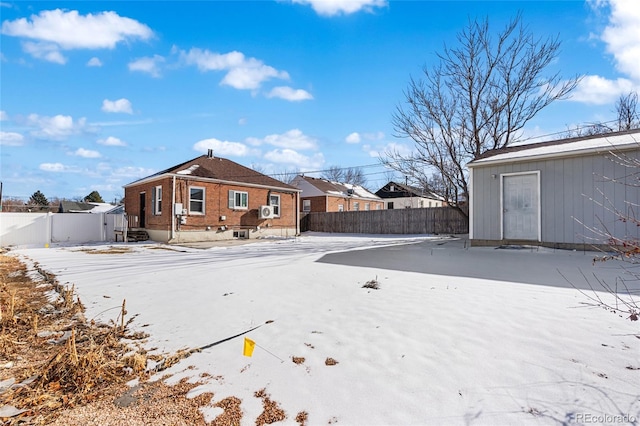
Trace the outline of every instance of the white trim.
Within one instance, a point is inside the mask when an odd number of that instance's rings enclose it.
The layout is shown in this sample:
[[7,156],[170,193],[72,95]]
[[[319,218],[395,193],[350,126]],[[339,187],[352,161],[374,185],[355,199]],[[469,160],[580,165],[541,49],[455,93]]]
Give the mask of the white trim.
[[541,232],[541,193],[540,170],[531,170],[533,171],[518,172],[504,173],[500,174],[500,239],[504,241],[504,209],[503,202],[504,198],[503,187],[503,178],[506,176],[529,175],[533,174],[536,175],[537,181],[537,225],[538,229],[537,236],[537,241],[540,242],[542,241]]
[[[205,215],[206,213],[206,207],[205,209],[206,201],[206,189],[205,187],[193,186],[188,186],[189,193],[188,200],[188,211],[189,215]],[[202,202],[202,211],[192,211],[191,208],[191,190],[194,189],[198,189],[202,190],[202,200],[195,200],[200,202]]]
[[474,238],[473,235],[474,208],[473,199],[474,199],[473,192],[473,169],[469,175],[469,186],[468,184],[469,190],[469,240],[472,240]]
[[[279,213],[275,214],[275,208],[274,211],[274,217],[281,217],[281,198],[280,194],[270,194],[269,197],[269,205],[278,207],[278,212]],[[277,199],[277,204],[272,204],[271,196],[272,197],[276,197]]]

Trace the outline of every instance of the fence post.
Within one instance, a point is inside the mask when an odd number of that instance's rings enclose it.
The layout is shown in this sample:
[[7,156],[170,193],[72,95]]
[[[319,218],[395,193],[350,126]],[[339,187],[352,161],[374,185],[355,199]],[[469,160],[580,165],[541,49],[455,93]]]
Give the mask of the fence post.
[[47,212],[46,221],[46,230],[45,247],[49,247],[51,243],[52,239],[52,234],[53,228],[52,224],[53,218],[53,214],[49,211]]

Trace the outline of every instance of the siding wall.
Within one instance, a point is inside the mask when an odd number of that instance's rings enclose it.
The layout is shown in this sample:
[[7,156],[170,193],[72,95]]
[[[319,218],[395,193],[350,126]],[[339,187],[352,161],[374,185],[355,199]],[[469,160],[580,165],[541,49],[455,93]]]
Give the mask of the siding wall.
[[[607,230],[612,234],[619,237],[630,236],[638,239],[640,227],[630,223],[625,223],[613,212],[617,209],[629,213],[633,211],[631,205],[640,203],[638,175],[632,176],[639,171],[624,166],[610,154],[602,154],[556,159],[551,159],[485,166],[472,167],[473,240],[499,241],[501,235],[500,188],[501,174],[532,171],[540,171],[541,232],[542,242],[548,245],[559,245],[606,244],[606,239],[599,235],[599,231]],[[640,149],[623,153],[630,158],[640,159]]]

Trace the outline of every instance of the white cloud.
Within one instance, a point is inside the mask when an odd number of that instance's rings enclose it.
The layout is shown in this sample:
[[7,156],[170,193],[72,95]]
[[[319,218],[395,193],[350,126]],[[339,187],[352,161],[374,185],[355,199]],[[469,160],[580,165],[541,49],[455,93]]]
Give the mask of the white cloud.
[[616,63],[617,69],[624,74],[628,75],[636,81],[640,81],[640,69],[637,64],[640,64],[640,30],[640,9],[636,0],[609,0],[610,11],[609,22],[601,35],[601,39],[607,44],[607,52],[613,55]]
[[63,139],[71,135],[80,133],[85,130],[88,130],[86,124],[86,118],[81,118],[76,121],[75,122],[71,116],[57,115],[52,117],[44,116],[40,116],[36,114],[31,114],[27,117],[26,124],[37,129],[31,132],[33,136],[44,139],[53,139],[58,140]]
[[635,0],[589,0],[589,4],[598,13],[605,12],[609,18],[602,32],[594,37],[604,42],[606,52],[612,55],[617,71],[623,75],[615,80],[596,75],[585,76],[578,87],[572,94],[571,100],[594,104],[608,104],[631,91],[636,91],[640,90],[640,43],[640,9]]
[[92,57],[87,63],[86,65],[90,67],[100,67],[103,65],[100,59],[96,57]]
[[39,169],[44,171],[51,172],[64,172],[69,170],[69,168],[61,163],[44,163],[40,164]]
[[60,9],[42,11],[37,15],[31,15],[30,19],[22,18],[11,21],[3,21],[1,29],[1,34],[35,40],[22,45],[26,52],[37,58],[59,63],[66,61],[59,51],[77,49],[114,49],[118,43],[137,39],[148,40],[153,36],[153,31],[147,26],[133,19],[122,17],[112,11],[81,15],[76,11],[64,11]]
[[181,60],[188,65],[195,65],[201,72],[212,71],[228,71],[220,83],[237,89],[252,90],[258,89],[264,81],[274,78],[288,80],[290,75],[285,71],[280,71],[270,66],[255,58],[247,58],[242,52],[235,51],[223,54],[197,48],[193,48],[188,52],[180,51]]
[[0,131],[0,146],[19,146],[23,145],[24,140],[24,136],[21,134],[13,132],[8,132]]
[[5,121],[9,120],[9,117],[5,110],[0,110],[0,121]]
[[101,145],[108,146],[127,146],[126,142],[125,142],[118,138],[116,137],[110,136],[105,139],[101,139],[97,140],[97,143]]
[[295,3],[307,5],[310,5],[317,14],[323,16],[333,16],[341,14],[347,15],[361,11],[372,12],[374,8],[387,6],[387,0],[291,0]]
[[250,150],[245,144],[237,142],[221,141],[214,138],[202,140],[194,144],[193,149],[199,152],[206,153],[208,149],[213,149],[214,155],[237,156],[245,156],[249,154]]
[[103,100],[102,108],[101,108],[103,112],[112,113],[122,113],[133,114],[132,105],[130,101],[126,98],[122,98],[117,100],[113,101],[107,99]]
[[165,62],[165,58],[159,55],[155,55],[152,57],[145,57],[139,58],[129,63],[128,67],[130,71],[136,71],[150,74],[152,77],[159,78],[161,75],[161,71],[160,66]]
[[112,176],[122,177],[127,178],[140,178],[148,176],[153,174],[157,172],[157,170],[146,168],[141,167],[127,166],[128,167],[123,167],[113,170]]
[[78,148],[73,154],[73,155],[85,158],[97,158],[101,157],[101,154],[97,151],[93,150],[89,150],[82,148]]
[[301,169],[309,170],[310,169],[320,169],[324,163],[324,157],[322,153],[317,153],[310,157],[299,153],[297,151],[290,149],[278,149],[265,153],[264,158],[275,163],[282,164],[291,165]]
[[300,89],[294,89],[290,87],[286,86],[280,86],[272,89],[267,95],[267,97],[272,98],[276,97],[290,101],[297,101],[310,100],[314,97],[308,92],[304,90]]
[[355,144],[360,143],[361,139],[361,137],[359,133],[358,132],[354,132],[350,134],[345,138],[346,143]]
[[638,85],[635,84],[630,80],[623,78],[619,78],[615,80],[611,80],[600,76],[591,75],[583,78],[576,89],[571,94],[571,101],[581,102],[600,105],[610,104],[616,101],[621,94],[625,94],[638,89]]
[[409,156],[413,153],[413,149],[406,145],[393,142],[384,145],[386,146],[372,147],[369,145],[363,145],[362,149],[371,157],[375,158],[379,158],[387,153],[397,153],[405,157]]
[[246,141],[252,145],[258,146],[266,143],[277,147],[301,150],[311,149],[313,150],[317,149],[317,144],[316,140],[306,135],[298,129],[292,129],[282,134],[271,134],[262,139],[254,138],[248,138]]
[[239,125],[246,125],[248,123],[248,119],[245,117],[243,117],[239,119],[238,122]]
[[23,50],[31,55],[36,58],[45,60],[50,62],[57,63],[62,65],[66,63],[67,59],[63,56],[59,49],[57,45],[50,43],[36,43],[28,41],[22,43]]

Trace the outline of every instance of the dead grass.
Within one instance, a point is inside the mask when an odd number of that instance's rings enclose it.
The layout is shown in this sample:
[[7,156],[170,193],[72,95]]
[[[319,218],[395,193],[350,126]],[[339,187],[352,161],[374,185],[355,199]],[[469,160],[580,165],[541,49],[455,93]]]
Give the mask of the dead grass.
[[339,362],[336,360],[330,357],[327,357],[325,361],[325,365],[329,366],[333,366],[338,364]]
[[96,249],[84,248],[77,250],[73,250],[83,252],[89,254],[124,254],[129,253],[133,251],[130,247],[117,246],[111,246],[106,249]]
[[[72,414],[97,408],[106,409],[127,387],[124,383],[138,377],[143,383],[148,379],[147,360],[148,355],[139,341],[147,336],[143,333],[130,331],[129,326],[136,316],[127,317],[126,302],[122,303],[118,317],[109,324],[97,324],[93,321],[87,322],[83,315],[84,307],[75,293],[75,286],[62,286],[54,276],[35,265],[44,281],[35,282],[29,277],[25,266],[15,258],[1,254],[0,259],[0,366],[0,381],[14,382],[13,386],[0,392],[0,406],[10,406],[22,412],[12,417],[0,419],[5,425],[24,424],[49,424],[64,413],[66,420],[58,424],[86,424],[86,419],[74,422]],[[197,409],[206,397],[201,396],[186,402],[186,392],[195,386],[182,383],[178,386],[157,385],[162,391],[153,395],[167,395],[163,402],[175,405],[166,412],[176,412],[176,407],[184,405],[194,408],[183,423],[172,421],[166,424],[205,424],[202,415]],[[140,412],[158,410],[157,401],[149,398],[136,409]],[[165,366],[175,363],[185,355],[179,353],[165,359]],[[124,421],[107,424],[130,424]]]
[[375,289],[377,290],[380,289],[380,284],[378,280],[376,275],[376,279],[368,281],[362,286],[362,288]]
[[262,399],[263,407],[263,411],[258,417],[255,422],[257,426],[261,426],[281,421],[287,418],[286,413],[279,407],[277,402],[271,400],[269,396],[264,388],[260,390],[255,392],[254,396]]
[[307,424],[308,418],[308,414],[306,411],[302,411],[297,414],[295,419],[297,423],[301,426],[306,426]]
[[305,358],[303,357],[298,357],[292,356],[292,359],[293,363],[298,364],[303,364],[305,362]]
[[240,425],[242,417],[242,411],[240,407],[241,403],[240,399],[236,397],[229,397],[220,401],[213,406],[221,408],[225,411],[215,418],[212,425],[219,426],[235,426]]

